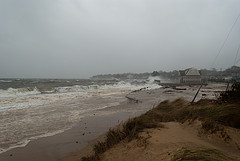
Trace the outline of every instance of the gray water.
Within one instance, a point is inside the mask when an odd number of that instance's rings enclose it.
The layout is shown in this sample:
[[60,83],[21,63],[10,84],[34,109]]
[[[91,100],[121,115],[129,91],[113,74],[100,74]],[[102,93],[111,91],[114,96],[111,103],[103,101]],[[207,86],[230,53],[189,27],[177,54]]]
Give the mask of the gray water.
[[[122,102],[126,101],[125,95],[132,91],[144,88],[154,89],[155,88],[159,88],[159,85],[149,82],[148,83],[134,80],[130,81],[105,80],[75,79],[19,79],[0,79],[0,153],[16,147],[25,146],[30,140],[53,135],[60,133],[72,127],[84,117],[88,117],[89,115],[96,114],[106,115],[110,113],[118,112],[120,110],[130,110],[128,109],[119,109],[118,105]],[[140,109],[131,109],[131,111],[137,111]]]
[[82,79],[0,79],[0,89],[6,90],[10,88],[33,88],[35,87],[39,89],[49,89],[57,87],[61,87],[77,85],[85,86],[94,85],[105,85],[113,84],[119,82],[116,80],[100,80]]

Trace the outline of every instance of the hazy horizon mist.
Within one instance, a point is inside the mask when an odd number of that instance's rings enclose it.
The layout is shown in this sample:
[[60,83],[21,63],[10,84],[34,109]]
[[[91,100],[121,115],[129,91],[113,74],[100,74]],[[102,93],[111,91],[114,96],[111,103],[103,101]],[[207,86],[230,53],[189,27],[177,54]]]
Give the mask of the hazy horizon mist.
[[[175,0],[105,0],[101,1],[95,0],[71,0],[67,1],[61,0],[52,1],[44,0],[39,1],[35,0],[0,0],[0,78],[88,78],[94,75],[101,74],[128,73],[140,73],[164,70],[162,71],[182,70],[190,67],[194,67],[198,69],[209,69],[214,68],[223,70],[234,65],[235,59],[240,60],[240,53],[236,55],[240,42],[240,19],[233,25],[239,14],[240,0],[234,0],[223,1],[215,0],[204,0],[200,1],[186,0],[179,1]],[[233,29],[215,62],[214,61],[231,28]],[[240,65],[240,61],[235,65]]]

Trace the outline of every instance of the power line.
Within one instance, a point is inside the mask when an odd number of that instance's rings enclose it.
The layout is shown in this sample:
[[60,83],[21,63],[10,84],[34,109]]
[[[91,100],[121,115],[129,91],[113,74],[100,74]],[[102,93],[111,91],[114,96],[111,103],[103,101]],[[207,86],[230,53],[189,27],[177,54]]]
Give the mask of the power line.
[[240,58],[237,62],[236,60],[236,64],[238,64],[239,61],[240,63]]
[[[235,59],[234,62],[234,67],[237,63],[237,60],[240,48],[240,44],[239,43],[238,49],[236,53]],[[240,59],[239,58],[239,60],[240,60]]]
[[227,35],[227,36],[220,48],[217,55],[216,56],[212,64],[211,68],[213,68],[214,64],[215,66],[216,61],[220,54],[228,39],[230,34],[231,34],[232,31],[238,20],[240,16],[240,12],[236,19],[231,28]]

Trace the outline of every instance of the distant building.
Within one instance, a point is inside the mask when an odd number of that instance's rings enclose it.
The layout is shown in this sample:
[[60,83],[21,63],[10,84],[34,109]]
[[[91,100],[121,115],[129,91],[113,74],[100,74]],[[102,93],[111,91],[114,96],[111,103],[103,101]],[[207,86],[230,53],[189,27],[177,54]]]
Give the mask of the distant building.
[[180,73],[180,78],[181,76],[180,81],[182,83],[201,83],[201,75],[197,69],[193,68],[189,68],[185,70],[181,70],[179,71]]
[[133,74],[129,74],[125,77],[128,79],[133,79],[134,78]]

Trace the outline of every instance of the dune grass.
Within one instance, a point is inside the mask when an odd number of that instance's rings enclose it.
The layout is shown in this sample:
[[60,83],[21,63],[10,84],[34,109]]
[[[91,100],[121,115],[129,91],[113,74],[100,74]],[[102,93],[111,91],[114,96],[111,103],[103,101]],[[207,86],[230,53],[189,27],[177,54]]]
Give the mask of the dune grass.
[[[194,104],[192,104],[185,100],[180,98],[172,102],[168,101],[164,101],[158,105],[141,116],[130,119],[119,128],[114,129],[110,129],[106,135],[105,141],[99,142],[95,145],[93,149],[94,153],[92,156],[84,157],[83,156],[82,161],[96,161],[100,160],[102,154],[108,149],[112,147],[123,140],[130,141],[138,137],[139,133],[146,129],[159,127],[163,127],[160,122],[165,122],[174,121],[183,122],[187,120],[192,120],[199,119],[203,122],[202,127],[205,131],[210,131],[210,133],[214,133],[222,129],[218,124],[229,126],[236,128],[240,128],[240,102],[238,99],[239,89],[234,89],[235,93],[230,91],[231,94],[225,92],[226,96],[225,97],[223,92],[219,100],[201,100]],[[234,88],[239,87],[239,85],[235,85]],[[223,136],[227,139],[229,139],[228,136]],[[206,154],[200,151],[202,155]]]
[[226,160],[230,161],[234,160],[234,159],[230,157],[215,149],[199,148],[190,148],[185,147],[183,148],[182,148],[175,153],[172,158],[171,161],[206,161],[226,161]]
[[107,133],[105,139],[103,142],[97,142],[94,146],[93,148],[94,154],[90,156],[84,157],[83,156],[82,161],[96,161],[100,160],[100,155],[106,151],[108,149],[112,147],[123,140],[131,141],[132,140],[139,137],[137,135],[145,129],[149,128],[164,127],[159,122],[151,120],[149,116],[147,115],[141,115],[141,116],[131,119],[130,119],[125,123],[120,127],[122,128],[110,129]]

